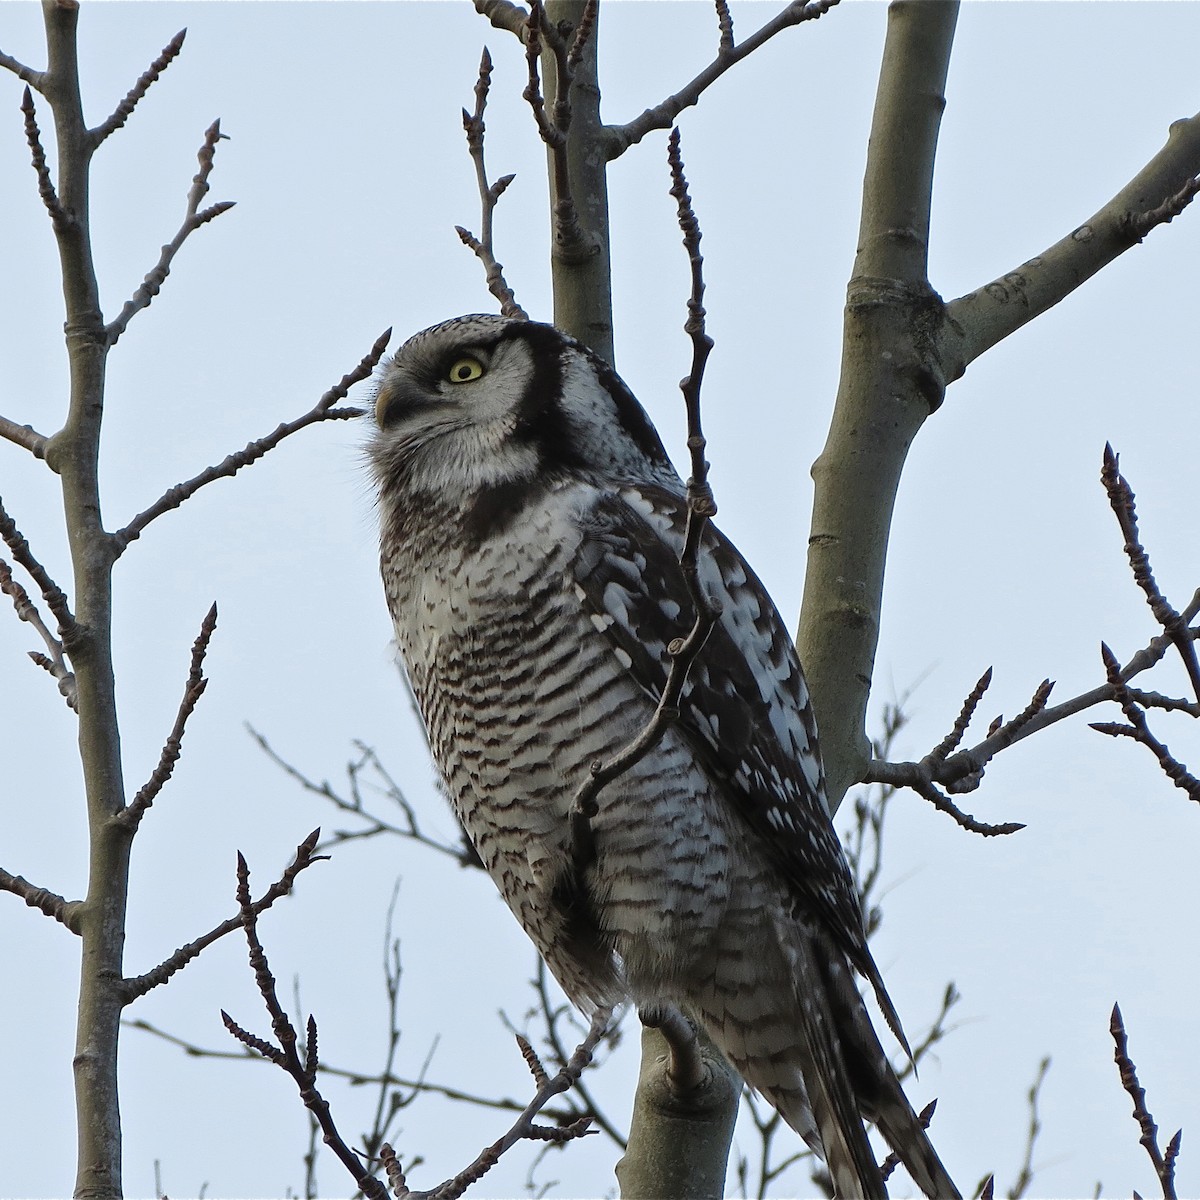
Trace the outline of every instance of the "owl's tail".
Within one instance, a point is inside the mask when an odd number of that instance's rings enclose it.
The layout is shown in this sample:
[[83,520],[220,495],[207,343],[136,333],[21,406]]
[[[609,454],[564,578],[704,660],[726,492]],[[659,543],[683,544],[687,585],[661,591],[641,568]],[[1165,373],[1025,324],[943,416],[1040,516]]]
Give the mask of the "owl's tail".
[[714,1040],[750,1085],[763,1094],[798,1133],[824,1158],[838,1199],[887,1200],[885,1184],[862,1121],[873,1119],[921,1191],[934,1200],[959,1200],[960,1195],[909,1103],[870,1022],[851,969],[844,957],[811,931],[793,927],[787,948],[793,963],[792,1012],[762,1011],[753,1015],[754,1003],[727,1007],[718,1028],[709,1028]]

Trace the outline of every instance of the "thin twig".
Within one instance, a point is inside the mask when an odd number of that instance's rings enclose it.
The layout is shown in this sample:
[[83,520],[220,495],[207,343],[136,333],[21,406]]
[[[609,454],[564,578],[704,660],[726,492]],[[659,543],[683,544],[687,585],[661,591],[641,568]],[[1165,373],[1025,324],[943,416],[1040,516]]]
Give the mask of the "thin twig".
[[7,891],[23,899],[27,905],[58,921],[76,935],[81,934],[80,918],[82,913],[82,901],[67,901],[63,896],[44,888],[39,888],[21,876],[12,874],[0,868],[0,891]]
[[[180,948],[153,969],[140,976],[127,978],[121,982],[122,997],[126,1004],[164,983],[199,955],[207,947],[233,931],[243,927],[246,912],[240,910],[238,915],[223,922],[198,939]],[[299,874],[314,863],[325,860],[328,856],[315,854],[315,850],[320,833],[318,827],[298,846],[291,864],[286,868],[281,876],[250,908],[255,918],[291,891]]]
[[[1035,699],[1019,717],[1007,723],[998,718],[990,727],[984,740],[972,747],[953,754],[938,764],[929,756],[919,762],[891,763],[874,758],[864,775],[863,782],[912,787],[918,782],[941,785],[953,791],[970,790],[972,778],[977,783],[987,763],[1008,747],[1058,722],[1106,702],[1120,701],[1120,686],[1158,664],[1176,643],[1172,637],[1165,633],[1152,639],[1120,668],[1116,683],[1110,681],[1053,706],[1041,707],[1031,715],[1030,710],[1050,683],[1046,680],[1035,693]],[[1148,706],[1192,711],[1191,704],[1147,692],[1138,692]],[[1199,588],[1179,617],[1194,639],[1200,635],[1200,630],[1190,628],[1200,611],[1200,592]]]
[[1134,493],[1119,469],[1119,457],[1107,442],[1105,446],[1101,478],[1125,540],[1124,547],[1135,581],[1143,591],[1153,615],[1180,653],[1196,696],[1200,702],[1200,668],[1192,630],[1161,592],[1153,576],[1148,555],[1141,543],[1138,527]]
[[476,102],[473,114],[464,108],[462,114],[469,152],[474,165],[481,204],[481,237],[477,238],[462,226],[455,226],[458,236],[476,255],[484,265],[488,289],[500,303],[502,316],[526,320],[529,316],[518,303],[512,290],[505,279],[502,266],[495,258],[493,235],[493,215],[500,197],[516,177],[510,173],[489,184],[484,157],[485,122],[484,118],[493,64],[487,47],[482,52],[475,92]]
[[407,1192],[417,1200],[455,1200],[494,1166],[505,1152],[522,1140],[545,1140],[559,1143],[576,1139],[589,1133],[590,1117],[585,1116],[565,1127],[548,1127],[535,1124],[535,1119],[542,1111],[549,1100],[573,1087],[588,1064],[597,1046],[605,1035],[611,1012],[602,1008],[593,1016],[589,1032],[560,1071],[538,1088],[536,1094],[507,1132],[488,1147],[465,1169],[428,1192]]
[[337,1129],[328,1103],[316,1087],[318,1064],[316,1023],[312,1016],[308,1018],[303,1062],[297,1050],[297,1032],[278,999],[275,980],[257,932],[257,906],[251,900],[248,865],[239,852],[237,894],[241,922],[248,945],[250,963],[262,998],[270,1016],[275,1044],[250,1033],[239,1025],[222,1009],[222,1019],[231,1035],[244,1046],[256,1051],[283,1069],[296,1083],[305,1106],[320,1124],[325,1142],[347,1169],[364,1195],[372,1200],[387,1200],[387,1189],[364,1165],[356,1153],[345,1143]]
[[97,147],[110,135],[125,124],[139,102],[180,52],[187,32],[186,28],[181,30],[169,41],[160,54],[139,78],[111,115],[100,125],[89,132],[93,147]]
[[21,425],[5,417],[0,417],[0,436],[9,441],[24,448],[32,453],[36,458],[44,460],[49,439],[35,430],[29,425]]
[[258,460],[289,436],[310,425],[326,420],[351,419],[362,415],[363,410],[355,408],[334,408],[335,404],[345,396],[353,385],[369,377],[383,353],[392,333],[389,328],[377,340],[358,366],[333,387],[306,413],[292,421],[281,424],[269,434],[248,444],[242,449],[226,457],[221,463],[206,469],[190,480],[169,489],[145,511],[139,514],[126,526],[112,535],[117,554],[122,553],[131,541],[135,541],[152,521],[179,506],[206,485],[219,479],[233,476],[236,472]]
[[1174,757],[1167,746],[1151,732],[1145,714],[1134,700],[1122,681],[1120,664],[1108,646],[1102,642],[1101,654],[1115,698],[1130,725],[1126,726],[1109,723],[1093,723],[1090,728],[1110,736],[1126,736],[1148,747],[1155,756],[1167,777],[1194,801],[1200,803],[1200,781],[1188,771],[1184,764]]
[[1114,1004],[1110,1024],[1110,1031],[1115,1043],[1114,1058],[1119,1070],[1122,1085],[1133,1101],[1133,1115],[1141,1131],[1140,1143],[1146,1149],[1163,1190],[1164,1200],[1177,1200],[1174,1177],[1174,1169],[1179,1147],[1180,1133],[1176,1134],[1168,1148],[1168,1156],[1164,1157],[1158,1145],[1158,1129],[1145,1103],[1145,1092],[1138,1079],[1135,1066],[1128,1053],[1127,1037],[1119,1005]]
[[[424,832],[418,822],[416,812],[397,783],[385,769],[374,750],[360,742],[354,742],[360,756],[346,765],[350,791],[349,800],[339,794],[328,781],[316,782],[280,756],[261,733],[247,724],[247,730],[271,760],[301,787],[334,805],[339,810],[361,818],[368,823],[365,829],[353,831],[333,830],[318,847],[321,851],[346,842],[370,838],[380,834],[390,834],[414,841],[451,858],[461,866],[482,868],[482,861],[463,830],[458,844],[442,841]],[[360,778],[367,767],[376,773],[381,784],[371,786],[400,808],[404,818],[404,825],[394,824],[367,810]]]
[[45,623],[37,607],[24,588],[13,576],[8,563],[0,558],[0,591],[10,596],[19,619],[33,625],[49,651],[49,656],[35,651],[29,652],[31,660],[57,680],[59,690],[72,710],[78,712],[78,690],[75,676],[67,664],[62,642],[53,634]]
[[681,111],[696,104],[707,89],[728,70],[784,29],[819,18],[837,4],[837,0],[794,0],[773,18],[739,44],[733,44],[731,21],[727,29],[720,16],[722,6],[718,3],[718,18],[721,34],[717,57],[694,78],[675,93],[626,124],[606,128],[605,153],[609,160],[615,159],[654,130],[670,128]]
[[[555,254],[568,261],[579,261],[591,257],[595,248],[581,226],[572,193],[567,147],[572,114],[570,92],[575,66],[568,60],[569,53],[548,23],[542,0],[531,0],[531,8],[525,23],[525,34],[528,80],[523,96],[531,108],[539,134],[549,150],[554,180],[553,242]],[[543,39],[548,43],[555,58],[557,74],[553,118],[547,115],[539,77],[539,60]],[[589,0],[588,9],[593,8],[596,0]],[[581,29],[587,21],[586,10]]]
[[[385,1086],[410,1090],[415,1094],[436,1095],[451,1101],[504,1112],[520,1113],[527,1103],[510,1097],[488,1097],[459,1088],[430,1081],[419,1075],[415,1079],[393,1074],[375,1074],[341,1067],[322,1061],[321,1070],[324,1075],[343,1079],[351,1086]],[[259,1063],[263,1061],[262,1057],[244,1050],[236,1051],[212,1049],[171,1033],[141,1019],[122,1021],[126,1028],[135,1029],[171,1044],[190,1057]],[[578,1118],[579,1110],[570,1107],[556,1108],[544,1108],[542,1115],[561,1123],[567,1123]],[[240,928],[240,918],[231,928]]]
[[[566,1005],[555,1007],[550,996],[548,970],[539,954],[532,983],[538,998],[539,1010],[545,1025],[545,1038],[560,1068],[570,1059],[558,1031],[558,1020],[565,1016],[575,1024],[573,1007]],[[585,1115],[623,1151],[627,1148],[627,1138],[610,1121],[581,1076],[573,1089],[582,1103],[582,1110],[575,1110],[573,1116]],[[612,1022],[605,1038],[610,1052],[620,1039],[620,1022]],[[566,1123],[560,1118],[559,1123]]]
[[217,606],[214,602],[203,621],[192,649],[190,668],[184,692],[172,730],[164,745],[157,765],[150,777],[127,807],[116,818],[132,830],[136,830],[146,812],[170,777],[180,756],[182,742],[187,722],[208,683],[202,672],[206,652],[217,622]]
[[1040,1061],[1035,1078],[1027,1094],[1029,1109],[1029,1122],[1026,1139],[1024,1158],[1017,1177],[1007,1194],[1008,1200],[1021,1200],[1033,1180],[1033,1156],[1036,1144],[1042,1128],[1038,1105],[1040,1094],[1049,1070],[1051,1060],[1048,1055]]
[[625,773],[659,743],[669,725],[678,717],[678,703],[690,670],[721,614],[699,582],[699,556],[705,527],[717,510],[707,479],[708,465],[704,457],[706,442],[701,428],[700,393],[705,365],[713,344],[705,329],[703,261],[699,251],[701,233],[692,208],[679,151],[678,130],[671,134],[668,155],[672,179],[671,195],[677,200],[679,222],[690,263],[692,284],[685,330],[691,338],[693,351],[691,370],[680,386],[686,405],[691,473],[687,486],[687,517],[680,567],[697,616],[687,637],[673,639],[668,648],[672,663],[653,715],[637,737],[609,760],[593,762],[589,775],[576,791],[570,815],[574,858],[581,868],[595,856],[590,822],[598,810],[597,798],[602,788]]
[[24,90],[21,107],[24,117],[24,128],[31,155],[32,164],[38,179],[38,192],[49,215],[55,232],[60,234],[72,228],[75,221],[62,206],[51,178],[40,136],[32,93],[28,85]]
[[172,241],[162,247],[160,258],[114,320],[105,327],[105,335],[109,345],[114,345],[124,332],[133,316],[148,306],[159,293],[170,271],[174,258],[188,237],[200,227],[234,207],[235,202],[227,201],[218,203],[201,210],[199,204],[209,190],[208,180],[214,165],[216,148],[219,141],[228,137],[220,132],[220,123],[217,119],[206,131],[204,141],[198,155],[200,169],[194,177],[188,195],[184,220]]
[[4,507],[0,498],[0,536],[7,545],[14,559],[29,575],[39,589],[57,623],[59,637],[68,654],[72,645],[78,634],[78,628],[65,594],[54,581],[39,561],[35,558],[29,545]]

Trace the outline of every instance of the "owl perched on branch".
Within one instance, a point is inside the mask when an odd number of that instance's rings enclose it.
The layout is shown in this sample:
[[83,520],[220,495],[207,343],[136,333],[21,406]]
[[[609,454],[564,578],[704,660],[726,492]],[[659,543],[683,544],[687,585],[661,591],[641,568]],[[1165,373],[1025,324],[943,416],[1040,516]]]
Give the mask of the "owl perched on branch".
[[695,615],[679,564],[686,514],[685,490],[643,408],[606,363],[550,325],[474,314],[445,322],[412,337],[386,366],[378,392],[371,455],[380,495],[382,578],[400,649],[451,801],[493,880],[570,998],[585,1011],[631,998],[640,1005],[674,1004],[702,1027],[735,1067],[824,1158],[839,1197],[887,1195],[861,1120],[874,1120],[927,1196],[958,1196],[902,1091],[857,990],[856,973],[870,981],[886,1018],[903,1043],[898,1020],[867,947],[860,905],[828,812],[812,711],[794,646],[769,596],[735,548],[709,525],[700,559],[701,584],[721,614],[687,679],[676,719],[655,747],[600,793],[587,856],[578,854],[569,819],[575,795],[596,761],[610,759],[645,727],[667,677],[670,642],[687,634]]

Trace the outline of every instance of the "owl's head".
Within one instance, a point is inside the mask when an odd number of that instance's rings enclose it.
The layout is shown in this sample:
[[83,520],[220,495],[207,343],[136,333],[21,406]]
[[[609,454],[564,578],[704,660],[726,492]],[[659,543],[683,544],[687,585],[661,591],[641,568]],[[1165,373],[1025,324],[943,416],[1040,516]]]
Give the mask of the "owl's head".
[[446,321],[412,336],[385,365],[374,406],[378,429],[369,448],[379,479],[407,491],[453,499],[491,488],[581,474],[602,484],[654,480],[678,487],[677,479],[656,430],[632,393],[601,358],[550,325],[476,313]]

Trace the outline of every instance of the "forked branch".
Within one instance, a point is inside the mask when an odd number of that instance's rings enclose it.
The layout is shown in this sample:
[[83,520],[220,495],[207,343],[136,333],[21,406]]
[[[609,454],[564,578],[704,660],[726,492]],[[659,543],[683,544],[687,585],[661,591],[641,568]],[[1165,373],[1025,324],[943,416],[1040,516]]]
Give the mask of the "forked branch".
[[[200,203],[209,190],[208,180],[214,165],[217,144],[223,137],[218,119],[209,127],[198,155],[200,169],[194,177],[188,195],[184,220],[172,241],[163,246],[158,262],[124,306],[116,318],[105,327],[105,334],[110,345],[115,344],[137,312],[147,307],[158,294],[169,273],[175,257],[188,237],[199,228],[233,207],[235,202],[224,201],[200,210]],[[115,128],[125,120],[123,116]],[[183,35],[177,35],[181,43]]]
[[482,1151],[468,1167],[429,1191],[409,1190],[398,1159],[390,1146],[385,1146],[381,1155],[388,1174],[393,1195],[399,1200],[455,1200],[496,1165],[504,1153],[523,1140],[564,1143],[590,1134],[591,1117],[584,1116],[566,1126],[537,1125],[536,1119],[551,1099],[573,1087],[590,1062],[595,1049],[605,1035],[611,1016],[610,1010],[601,1009],[593,1016],[589,1032],[560,1071],[550,1077],[527,1042],[520,1048],[537,1086],[535,1095],[506,1133]]
[[[345,1142],[338,1131],[328,1104],[316,1087],[319,1060],[316,1022],[312,1016],[308,1017],[303,1059],[297,1049],[298,1035],[279,1000],[275,981],[257,931],[258,906],[251,900],[248,865],[239,852],[237,894],[241,924],[248,944],[250,963],[260,992],[271,1019],[274,1043],[258,1037],[241,1028],[223,1009],[221,1015],[226,1028],[236,1040],[280,1067],[296,1082],[305,1106],[319,1123],[326,1143],[351,1174],[362,1193],[371,1200],[386,1200],[387,1190],[368,1170],[359,1157]],[[315,844],[315,834],[309,839]]]
[[697,104],[702,94],[727,71],[785,29],[819,18],[837,4],[839,0],[795,0],[738,45],[734,42],[732,21],[727,4],[717,0],[719,39],[717,56],[700,73],[676,92],[628,123],[606,128],[604,152],[609,161],[615,159],[654,130],[669,129],[683,110]]
[[[127,978],[121,984],[122,1001],[127,1004],[167,981],[175,974],[198,956],[207,947],[233,931],[243,927],[246,911],[240,908],[238,915],[223,922],[199,938],[179,949],[152,970],[140,976]],[[280,877],[260,898],[248,906],[255,918],[293,890],[297,876],[314,863],[325,860],[327,856],[315,854],[315,849],[321,832],[318,827],[297,848],[293,860]]]
[[495,259],[493,235],[493,215],[500,197],[516,177],[511,174],[502,176],[493,183],[489,182],[484,158],[485,112],[493,64],[486,46],[481,56],[478,78],[474,91],[476,100],[474,111],[461,110],[470,156],[474,164],[481,203],[481,236],[477,238],[463,226],[455,226],[458,236],[476,255],[484,265],[488,289],[499,302],[503,316],[525,320],[529,316],[518,303],[503,274],[502,265]]

